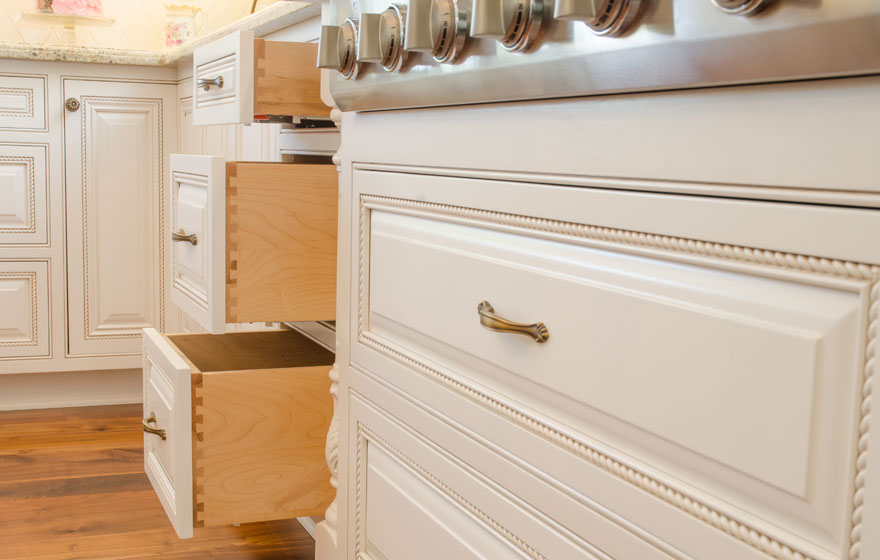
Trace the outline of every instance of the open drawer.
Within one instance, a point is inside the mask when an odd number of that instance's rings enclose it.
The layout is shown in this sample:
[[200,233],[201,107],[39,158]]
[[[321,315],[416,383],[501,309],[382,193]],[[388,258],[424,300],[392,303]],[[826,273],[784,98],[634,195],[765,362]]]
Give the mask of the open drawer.
[[273,41],[255,39],[252,31],[239,31],[195,50],[193,57],[193,125],[248,123],[271,116],[329,117],[330,108],[322,102],[320,95],[320,70],[314,65],[317,58],[317,44]]
[[150,327],[144,330],[144,451],[146,472],[180,538],[192,537],[194,528],[318,515],[323,513],[334,496],[324,455],[325,442],[332,414],[329,374],[334,354],[294,331],[269,331],[215,335],[205,334],[163,335]]
[[170,193],[172,234],[171,293],[173,302],[211,333],[224,334],[226,323],[335,320],[335,302],[337,213],[337,170],[332,164],[319,164],[227,162],[218,156],[171,155]]

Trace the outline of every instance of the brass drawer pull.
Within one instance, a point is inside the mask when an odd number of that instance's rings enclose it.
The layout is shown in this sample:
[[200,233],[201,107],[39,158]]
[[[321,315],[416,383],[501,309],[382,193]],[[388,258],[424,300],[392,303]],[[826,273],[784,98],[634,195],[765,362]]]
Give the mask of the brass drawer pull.
[[197,245],[198,239],[196,234],[189,234],[188,236],[182,228],[177,232],[172,232],[171,236],[173,242],[188,242],[195,246]]
[[495,314],[494,308],[486,301],[482,301],[478,306],[477,310],[480,317],[480,322],[483,327],[487,329],[499,332],[523,334],[531,337],[538,343],[545,343],[549,338],[549,332],[545,324],[540,322],[532,324],[516,323],[505,319]]
[[154,412],[151,412],[150,416],[142,421],[142,427],[144,432],[157,435],[163,440],[167,440],[166,434],[166,430],[155,427],[150,426],[149,424],[155,424],[157,420]]
[[205,91],[209,90],[211,86],[222,88],[224,84],[224,80],[222,76],[218,76],[212,79],[202,78],[197,78],[197,87],[201,88]]

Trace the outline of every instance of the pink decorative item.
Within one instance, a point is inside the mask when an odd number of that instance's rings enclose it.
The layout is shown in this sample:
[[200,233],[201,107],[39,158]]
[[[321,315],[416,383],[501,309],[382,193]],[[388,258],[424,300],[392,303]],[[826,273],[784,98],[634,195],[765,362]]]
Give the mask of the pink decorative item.
[[103,8],[101,0],[54,0],[51,5],[53,12],[59,14],[83,15],[94,16],[99,16],[103,15]]
[[179,46],[191,40],[197,35],[201,27],[196,24],[196,15],[201,14],[203,18],[202,27],[206,20],[204,11],[194,6],[190,5],[165,4],[167,19],[165,33],[165,41],[166,47],[172,47]]

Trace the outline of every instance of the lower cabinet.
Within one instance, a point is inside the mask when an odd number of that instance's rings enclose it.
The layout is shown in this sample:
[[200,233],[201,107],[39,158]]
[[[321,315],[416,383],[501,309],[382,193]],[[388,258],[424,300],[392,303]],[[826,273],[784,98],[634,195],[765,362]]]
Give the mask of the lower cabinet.
[[318,515],[323,513],[334,496],[324,455],[325,443],[332,413],[329,373],[334,354],[295,331],[270,331],[219,335],[201,334],[162,335],[152,328],[144,330],[144,432],[145,470],[180,538],[192,537],[194,528]]

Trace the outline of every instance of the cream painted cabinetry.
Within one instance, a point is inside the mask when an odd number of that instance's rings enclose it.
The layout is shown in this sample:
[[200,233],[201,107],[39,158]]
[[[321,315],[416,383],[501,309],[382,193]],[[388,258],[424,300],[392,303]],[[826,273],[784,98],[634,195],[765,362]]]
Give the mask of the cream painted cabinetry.
[[[826,560],[875,558],[880,550],[880,472],[873,458],[880,443],[872,412],[880,297],[880,190],[861,181],[876,163],[864,147],[880,120],[875,102],[880,80],[870,78],[705,91],[461,108],[344,114],[341,158],[340,247],[336,424],[328,443],[331,470],[339,477],[337,500],[318,529],[318,559],[442,557],[763,560],[767,558]],[[736,165],[704,146],[725,144],[742,115],[754,115],[754,158]],[[554,147],[538,156],[515,140],[522,127],[533,127]],[[832,162],[804,156],[825,147],[838,173],[824,190],[812,183]],[[797,139],[785,135],[807,110],[815,127]],[[571,123],[617,123],[598,138],[593,128],[573,129]],[[409,149],[393,153],[383,149],[394,138],[410,138]],[[788,172],[757,175],[755,169],[772,164]],[[628,147],[624,166],[616,147]],[[459,134],[466,118],[470,134]],[[444,150],[456,138],[458,150]]]
[[[176,148],[178,110],[174,69],[21,61],[4,61],[0,82],[0,307],[0,373],[56,372],[133,369],[141,367],[141,329],[148,326],[177,328],[177,312],[171,309],[163,279],[168,240],[167,209],[163,188],[168,174],[168,155]],[[70,386],[58,390],[72,395],[69,403],[95,403],[120,396],[77,394],[73,374]],[[80,103],[74,110],[65,109],[66,98]],[[42,389],[50,403],[53,390],[49,387]],[[0,398],[0,408],[16,405]],[[26,405],[29,396],[12,396]]]

